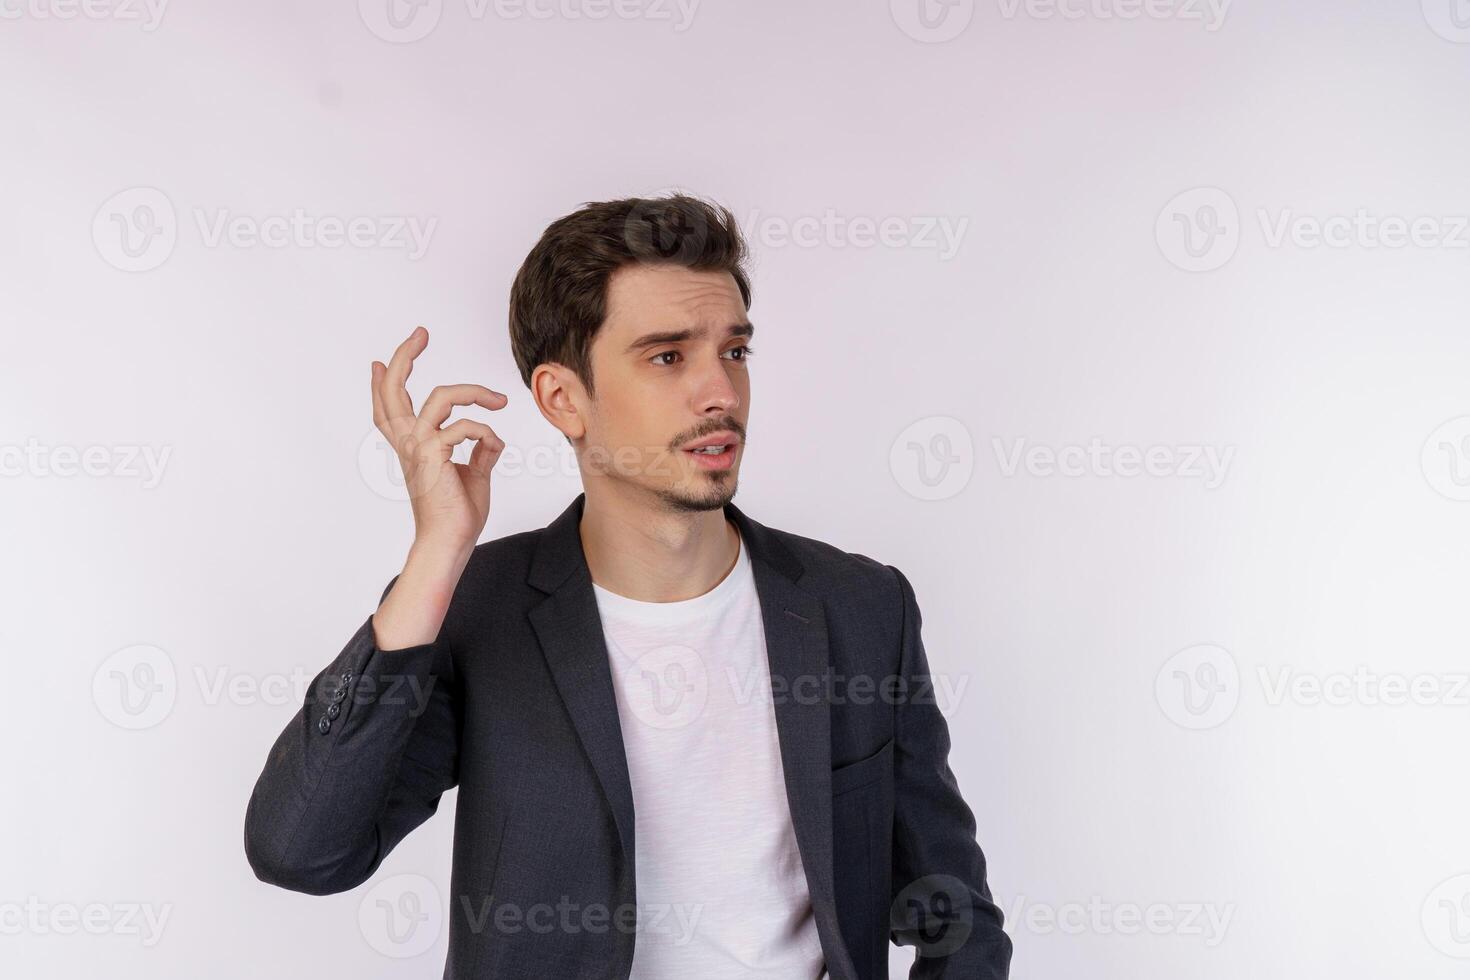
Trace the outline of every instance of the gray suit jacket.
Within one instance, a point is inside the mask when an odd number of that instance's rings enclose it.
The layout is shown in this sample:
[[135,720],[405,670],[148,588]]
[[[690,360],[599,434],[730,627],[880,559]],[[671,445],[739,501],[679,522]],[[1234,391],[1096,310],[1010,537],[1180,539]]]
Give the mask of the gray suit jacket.
[[[275,742],[247,807],[245,853],[260,880],[312,895],[346,891],[366,881],[401,839],[435,812],[441,793],[457,785],[446,978],[628,978],[633,954],[636,858],[633,802],[604,637],[578,530],[585,495],[579,495],[549,527],[502,537],[476,546],[434,643],[393,651],[377,650],[370,616],[312,684],[301,709]],[[899,570],[811,539],[765,527],[726,504],[751,558],[765,630],[785,787],[827,967],[833,980],[887,978],[888,941],[918,947],[912,977],[988,980],[1007,977],[1012,946],[988,887],[974,819],[947,763],[950,735],[933,696],[914,592]],[[549,929],[528,929],[528,909],[562,902],[573,909]]]

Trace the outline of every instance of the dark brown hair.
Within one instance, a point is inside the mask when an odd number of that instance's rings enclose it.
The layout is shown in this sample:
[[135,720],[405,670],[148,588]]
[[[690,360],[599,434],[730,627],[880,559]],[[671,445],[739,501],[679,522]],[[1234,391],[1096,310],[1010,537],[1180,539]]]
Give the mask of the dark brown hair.
[[553,222],[528,254],[512,285],[509,308],[509,329],[513,354],[523,380],[529,388],[533,369],[541,363],[559,363],[571,368],[593,394],[590,353],[592,338],[605,320],[607,286],[614,271],[634,263],[677,263],[696,270],[725,270],[735,279],[747,311],[752,299],[746,267],[747,246],[730,210],[681,193],[658,198],[632,198],[603,202],[587,202],[578,210]]

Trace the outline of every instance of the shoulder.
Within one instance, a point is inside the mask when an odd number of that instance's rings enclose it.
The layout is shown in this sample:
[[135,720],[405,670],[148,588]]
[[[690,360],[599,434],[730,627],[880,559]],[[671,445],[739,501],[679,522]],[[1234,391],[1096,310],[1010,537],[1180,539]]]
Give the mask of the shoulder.
[[763,526],[764,531],[800,563],[804,570],[800,582],[802,587],[824,598],[837,597],[860,601],[891,613],[901,613],[906,581],[896,568],[864,553],[846,550],[834,544],[792,532]]

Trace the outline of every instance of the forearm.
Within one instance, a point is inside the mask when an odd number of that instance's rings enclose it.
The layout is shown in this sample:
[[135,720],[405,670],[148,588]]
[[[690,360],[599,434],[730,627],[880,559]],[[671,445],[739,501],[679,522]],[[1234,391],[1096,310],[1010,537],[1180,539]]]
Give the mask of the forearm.
[[[245,821],[245,848],[252,867],[262,880],[297,891],[320,894],[346,890],[366,879],[396,842],[435,811],[439,795],[457,781],[452,665],[447,649],[432,643],[384,651],[375,644],[372,618],[365,620],[335,659],[314,679],[302,706],[277,739],[251,796]],[[396,596],[398,587],[390,582],[389,593]]]

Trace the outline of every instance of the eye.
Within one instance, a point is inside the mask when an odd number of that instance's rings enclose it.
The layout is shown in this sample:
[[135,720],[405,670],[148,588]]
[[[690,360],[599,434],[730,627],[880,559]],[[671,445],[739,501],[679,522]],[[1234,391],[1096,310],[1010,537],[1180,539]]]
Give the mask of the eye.
[[[662,358],[677,358],[681,356],[677,350],[669,350],[651,356],[649,360],[659,366],[671,366],[674,362]],[[746,344],[729,350],[723,354],[734,354],[738,352],[740,356],[728,358],[738,362],[742,362],[754,354],[754,350]]]

